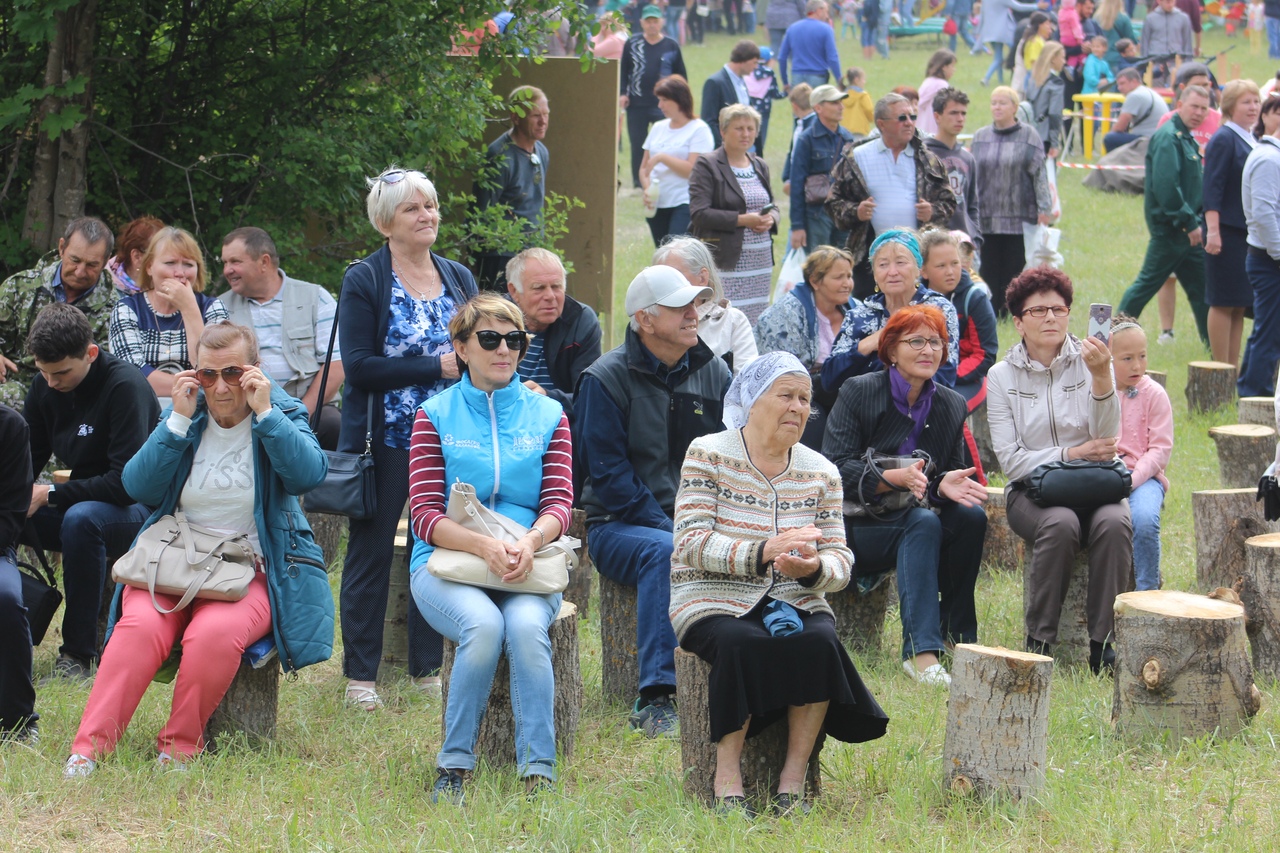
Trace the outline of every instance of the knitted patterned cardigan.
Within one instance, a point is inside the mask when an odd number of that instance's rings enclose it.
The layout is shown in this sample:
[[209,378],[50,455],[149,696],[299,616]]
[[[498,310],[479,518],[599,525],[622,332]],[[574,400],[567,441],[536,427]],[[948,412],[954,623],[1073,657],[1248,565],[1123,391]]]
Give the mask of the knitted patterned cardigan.
[[[770,482],[749,461],[740,430],[729,430],[695,439],[689,446],[682,468],[675,512],[671,583],[670,617],[678,639],[696,620],[715,615],[744,616],[766,595],[810,612],[832,612],[822,594],[844,588],[851,578],[853,555],[846,543],[842,511],[842,484],[837,470],[825,457],[802,445],[792,447],[790,465]],[[778,573],[771,564],[760,569],[760,555],[764,541],[782,530],[814,524],[824,533],[817,546],[821,569],[813,577],[798,581]]]

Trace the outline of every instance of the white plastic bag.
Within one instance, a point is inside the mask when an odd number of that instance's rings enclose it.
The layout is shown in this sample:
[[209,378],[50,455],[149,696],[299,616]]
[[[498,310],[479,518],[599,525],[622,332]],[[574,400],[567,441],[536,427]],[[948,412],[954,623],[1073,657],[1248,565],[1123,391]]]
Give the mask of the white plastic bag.
[[775,302],[783,295],[789,292],[798,284],[803,282],[803,266],[807,258],[807,254],[803,248],[791,248],[785,256],[773,293],[771,302]]
[[1062,231],[1052,227],[1030,223],[1023,223],[1025,262],[1024,270],[1040,266],[1048,266],[1060,270],[1065,259],[1058,251]]
[[1061,202],[1057,182],[1057,165],[1055,160],[1049,159],[1045,163],[1046,175],[1051,197],[1051,208],[1049,214],[1051,226],[1061,220],[1062,213]]

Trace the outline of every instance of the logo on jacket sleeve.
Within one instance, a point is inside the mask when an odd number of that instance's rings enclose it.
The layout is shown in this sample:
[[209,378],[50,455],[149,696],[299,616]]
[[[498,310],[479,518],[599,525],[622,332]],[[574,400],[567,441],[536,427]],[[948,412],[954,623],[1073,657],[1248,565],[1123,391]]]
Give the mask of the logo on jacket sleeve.
[[94,427],[90,424],[81,424],[77,431],[77,436],[84,437],[94,434]]

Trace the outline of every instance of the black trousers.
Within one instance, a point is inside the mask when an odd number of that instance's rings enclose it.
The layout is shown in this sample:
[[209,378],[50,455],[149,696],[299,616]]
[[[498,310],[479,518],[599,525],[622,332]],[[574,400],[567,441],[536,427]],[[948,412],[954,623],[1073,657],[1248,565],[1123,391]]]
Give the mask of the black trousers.
[[626,124],[631,153],[631,175],[634,188],[640,188],[639,171],[644,155],[643,146],[649,130],[652,124],[663,119],[661,111],[655,106],[651,108],[641,107],[627,107],[626,112]]
[[1008,316],[1008,311],[1005,300],[1005,292],[1010,282],[1022,272],[1026,264],[1025,245],[1023,235],[993,234],[985,234],[981,255],[981,276],[991,289],[992,303],[998,317]]
[[35,693],[32,682],[32,644],[22,594],[20,573],[16,566],[15,551],[11,548],[0,552],[0,734],[22,730],[40,718],[34,711]]

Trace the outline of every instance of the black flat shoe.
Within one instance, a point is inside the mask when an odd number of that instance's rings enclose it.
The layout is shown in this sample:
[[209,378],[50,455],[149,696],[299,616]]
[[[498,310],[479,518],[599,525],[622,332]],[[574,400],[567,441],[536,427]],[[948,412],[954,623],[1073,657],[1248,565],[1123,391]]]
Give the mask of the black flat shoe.
[[723,797],[717,797],[714,812],[719,816],[735,816],[744,818],[748,820],[755,820],[757,814],[744,795],[730,795]]
[[1089,663],[1091,671],[1096,675],[1114,676],[1116,656],[1114,648],[1110,643],[1103,644],[1090,640],[1090,656]]
[[1025,643],[1025,648],[1027,652],[1052,657],[1053,644],[1037,640],[1027,635]]
[[795,793],[779,793],[773,804],[773,809],[776,816],[781,817],[808,815],[811,809],[811,804],[805,799],[803,794]]

